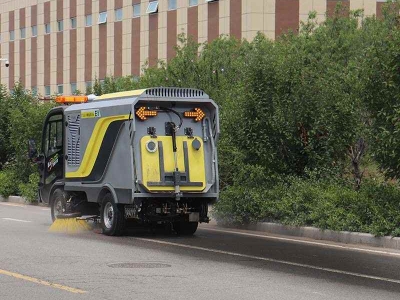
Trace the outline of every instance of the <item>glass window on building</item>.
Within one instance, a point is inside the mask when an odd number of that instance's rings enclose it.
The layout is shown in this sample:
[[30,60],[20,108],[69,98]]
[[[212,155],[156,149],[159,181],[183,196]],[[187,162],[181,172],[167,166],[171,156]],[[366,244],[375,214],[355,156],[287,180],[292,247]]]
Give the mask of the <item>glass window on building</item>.
[[21,39],[25,39],[26,37],[26,29],[25,28],[21,28],[20,31],[20,37]]
[[64,91],[63,88],[63,84],[62,86],[61,84],[57,86],[57,93],[60,95],[62,95]]
[[36,37],[38,33],[37,30],[37,26],[35,25],[31,27],[32,35],[32,37]]
[[122,8],[118,8],[120,9],[116,9],[115,12],[115,22],[121,21],[123,17],[123,12]]
[[198,0],[189,0],[189,6],[194,6],[198,5]]
[[88,27],[92,26],[92,15],[86,15],[85,18],[85,26]]
[[59,20],[58,22],[57,20],[57,26],[59,33],[61,30],[62,32],[64,28],[63,24],[63,20]]
[[93,82],[89,81],[85,83],[86,87],[86,94],[92,94],[93,92],[92,87],[92,83]]
[[37,88],[38,87],[34,86],[31,88],[31,92],[32,96],[37,96]]
[[141,11],[140,13],[141,7],[141,5],[139,4],[134,4],[133,7],[133,15],[134,19],[136,17],[140,17]]
[[50,30],[51,32],[50,28],[51,30],[50,25],[48,22],[46,25],[45,23],[45,32],[46,34],[50,34]]
[[107,21],[107,12],[100,12],[99,15],[98,20],[98,24],[105,24]]
[[14,41],[15,39],[15,32],[13,31],[11,31],[9,32],[10,36],[10,41]]
[[71,83],[70,85],[71,89],[71,93],[74,94],[77,92],[77,84],[75,83]]
[[77,21],[75,17],[74,17],[70,19],[71,27],[71,29],[76,29],[77,25]]
[[50,96],[51,94],[50,86],[45,86],[45,96]]
[[168,0],[168,10],[176,10],[177,8],[177,0]]
[[152,1],[150,2],[149,2],[146,13],[148,14],[157,13],[158,11],[158,1]]

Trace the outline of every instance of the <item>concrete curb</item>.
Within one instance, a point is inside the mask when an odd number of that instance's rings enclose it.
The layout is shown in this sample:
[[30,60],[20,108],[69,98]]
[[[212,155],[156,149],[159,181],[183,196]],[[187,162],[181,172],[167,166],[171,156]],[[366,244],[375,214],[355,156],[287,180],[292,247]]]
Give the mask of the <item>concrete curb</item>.
[[32,203],[28,201],[24,198],[19,196],[10,196],[7,198],[3,198],[5,197],[0,196],[0,202],[4,202],[20,204],[33,205],[46,206],[48,206],[42,203],[36,203],[38,202]]
[[1,195],[0,197],[0,202],[7,202],[21,204],[25,204],[29,203],[22,197],[16,196],[10,196],[7,198],[3,198]]
[[225,226],[219,222],[217,226],[239,229],[257,231],[280,235],[307,238],[316,240],[320,240],[336,242],[348,244],[357,244],[375,247],[400,250],[400,238],[387,236],[383,237],[375,237],[373,234],[342,231],[323,230],[313,227],[302,227],[288,226],[280,224],[263,222],[264,223],[258,223],[240,226]]

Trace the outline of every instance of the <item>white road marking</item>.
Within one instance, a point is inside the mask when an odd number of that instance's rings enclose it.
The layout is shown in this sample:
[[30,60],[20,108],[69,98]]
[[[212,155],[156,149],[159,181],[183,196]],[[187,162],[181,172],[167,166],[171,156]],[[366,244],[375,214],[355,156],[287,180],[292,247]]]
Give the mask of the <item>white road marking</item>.
[[400,280],[391,279],[382,277],[367,275],[359,273],[343,271],[334,269],[315,266],[305,264],[286,261],[249,255],[226,251],[206,248],[202,247],[181,244],[151,239],[141,238],[135,238],[133,239],[149,242],[178,247],[197,250],[227,255],[244,258],[257,260],[276,263],[293,266],[322,271],[339,274],[352,276],[355,277],[380,281],[393,283],[400,284]]
[[275,236],[271,236],[256,234],[241,232],[226,230],[217,229],[209,228],[199,227],[199,229],[208,231],[212,231],[224,233],[229,233],[233,234],[246,236],[257,237],[268,239],[284,241],[294,242],[313,245],[323,246],[333,248],[363,252],[378,254],[383,254],[391,256],[396,256],[400,257],[400,252],[393,252],[382,250],[377,250],[365,248],[361,248],[334,244],[319,242],[290,238],[287,238]]
[[31,223],[32,221],[23,220],[10,218],[2,218],[3,220],[10,221],[22,222],[27,223]]

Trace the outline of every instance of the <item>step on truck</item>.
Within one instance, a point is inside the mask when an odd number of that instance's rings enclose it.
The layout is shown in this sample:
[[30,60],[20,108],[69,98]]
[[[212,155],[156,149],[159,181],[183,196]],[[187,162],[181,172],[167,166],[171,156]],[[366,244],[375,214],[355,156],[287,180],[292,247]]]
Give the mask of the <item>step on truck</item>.
[[30,141],[29,154],[38,164],[40,174],[39,193],[40,201],[49,204],[53,221],[63,214],[72,214],[95,215],[100,221],[103,233],[107,235],[119,235],[123,233],[127,222],[146,224],[172,224],[173,229],[179,234],[193,234],[196,230],[199,222],[209,222],[208,205],[218,200],[219,190],[217,144],[219,133],[218,106],[202,90],[183,88],[150,88],[148,89],[116,93],[99,96],[60,96],[55,99],[60,105],[52,109],[45,119],[42,138],[42,153],[37,156],[34,142]]

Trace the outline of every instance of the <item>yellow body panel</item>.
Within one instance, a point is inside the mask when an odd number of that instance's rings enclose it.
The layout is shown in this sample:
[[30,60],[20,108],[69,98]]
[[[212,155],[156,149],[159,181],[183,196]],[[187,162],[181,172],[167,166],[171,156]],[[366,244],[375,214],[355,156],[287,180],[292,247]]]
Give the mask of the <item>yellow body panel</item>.
[[[147,182],[160,182],[160,163],[164,163],[164,172],[174,172],[174,156],[172,148],[172,136],[158,136],[156,139],[149,136],[144,136],[141,140],[142,174],[142,181],[147,190],[154,192],[169,191],[174,191],[174,186],[149,186]],[[203,142],[201,138],[197,137],[201,144],[200,150],[196,151],[191,145],[193,139],[191,139],[186,136],[177,136],[177,154],[178,168],[181,173],[185,171],[184,161],[183,142],[187,140],[188,150],[189,176],[191,182],[201,182],[203,186],[181,186],[179,190],[189,192],[200,192],[204,190],[206,185],[205,164]],[[159,162],[159,149],[153,153],[148,151],[146,148],[146,143],[151,140],[157,143],[162,141],[163,149],[164,162]]]
[[95,98],[95,100],[103,100],[117,98],[115,99],[126,97],[135,96],[139,96],[145,92],[147,90],[145,89],[139,89],[141,90],[136,90],[123,92],[119,92],[107,94],[102,95]]
[[81,162],[80,166],[78,170],[73,172],[66,172],[66,178],[81,178],[89,176],[93,168],[101,146],[105,134],[110,124],[115,121],[122,120],[128,120],[129,115],[116,115],[118,116],[113,116],[101,118],[97,121],[87,146]]

